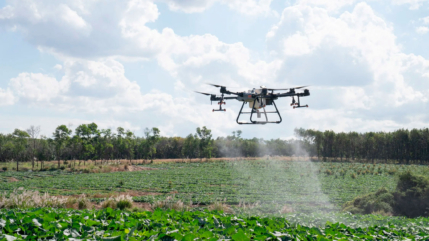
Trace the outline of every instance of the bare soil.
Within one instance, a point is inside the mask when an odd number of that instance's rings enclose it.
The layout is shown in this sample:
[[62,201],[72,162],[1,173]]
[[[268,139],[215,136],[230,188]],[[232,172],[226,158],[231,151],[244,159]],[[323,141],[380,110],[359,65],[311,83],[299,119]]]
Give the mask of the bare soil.
[[9,182],[16,182],[20,181],[20,180],[13,177],[9,177],[7,178]]

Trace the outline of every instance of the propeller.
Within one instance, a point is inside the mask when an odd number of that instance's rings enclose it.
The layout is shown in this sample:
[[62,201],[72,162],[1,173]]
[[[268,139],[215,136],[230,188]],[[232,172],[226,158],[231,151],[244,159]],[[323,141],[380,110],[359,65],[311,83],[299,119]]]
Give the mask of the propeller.
[[292,89],[299,89],[304,88],[309,86],[307,84],[306,86],[302,86],[291,88]]
[[203,92],[195,91],[193,92],[199,93],[205,95],[209,95],[207,96],[211,95],[215,95],[213,94],[205,93]]
[[206,84],[217,87],[227,87],[225,86],[219,85],[208,83]]
[[272,90],[270,91],[279,90],[286,90],[295,89],[299,89],[303,88],[308,87],[308,85],[306,86],[301,86],[289,88],[281,89],[273,89],[267,88],[267,90]]

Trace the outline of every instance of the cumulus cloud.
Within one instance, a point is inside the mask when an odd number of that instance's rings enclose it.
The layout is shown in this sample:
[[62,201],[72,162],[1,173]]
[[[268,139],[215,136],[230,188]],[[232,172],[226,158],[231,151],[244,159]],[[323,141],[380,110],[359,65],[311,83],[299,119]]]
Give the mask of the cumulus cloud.
[[[26,105],[33,105],[39,108],[47,108],[58,112],[94,115],[101,119],[109,119],[112,125],[122,123],[117,120],[126,117],[133,120],[129,125],[137,131],[135,119],[141,119],[146,123],[150,123],[154,126],[170,126],[182,123],[191,123],[198,126],[211,125],[220,129],[232,127],[232,123],[221,123],[222,115],[195,115],[196,111],[203,111],[210,113],[206,105],[190,105],[189,103],[195,102],[195,95],[183,97],[174,97],[170,94],[156,90],[143,92],[138,84],[125,78],[123,65],[114,59],[105,59],[100,61],[69,60],[64,63],[64,76],[59,80],[50,76],[38,73],[23,73],[10,80],[9,89],[5,91],[0,89],[0,98],[3,104],[13,104],[14,96],[20,102]],[[105,126],[110,122],[105,120],[100,122]],[[231,118],[235,115],[231,112],[226,114]],[[177,133],[170,129],[168,134]]]
[[[393,32],[393,28],[382,19],[376,15],[370,6],[364,3],[358,3],[352,12],[346,12],[337,17],[331,17],[327,10],[308,6],[294,6],[285,9],[280,23],[273,28],[268,36],[268,42],[280,43],[276,46],[282,49],[285,56],[293,60],[305,55],[317,56],[320,51],[335,48],[332,54],[339,56],[349,56],[345,66],[341,64],[339,69],[331,66],[330,71],[324,69],[324,73],[345,71],[342,75],[343,79],[351,78],[362,73],[362,69],[371,72],[361,79],[361,84],[368,85],[367,95],[371,95],[372,89],[382,88],[386,86],[394,86],[394,91],[385,93],[393,103],[399,104],[419,98],[425,99],[422,90],[408,88],[405,83],[402,74],[405,69],[402,63],[404,57],[395,41],[396,37]],[[329,83],[330,79],[319,75],[318,81],[320,84]],[[325,66],[324,59],[320,58],[317,65]],[[343,82],[337,80],[336,84],[353,83],[348,80]],[[380,98],[378,94],[373,98]],[[324,54],[328,59],[330,55]],[[312,72],[317,71],[312,67]],[[308,63],[312,63],[310,57]],[[353,68],[354,64],[359,68]],[[304,63],[298,66],[305,66]],[[347,68],[351,69],[348,73]]]
[[427,0],[392,0],[392,3],[397,5],[401,5],[406,4],[410,6],[408,7],[412,10],[415,10],[421,8],[419,7],[423,5],[423,3],[427,2]]
[[270,7],[272,0],[184,0],[160,0],[167,3],[170,9],[174,11],[182,11],[187,13],[202,12],[209,8],[216,3],[226,4],[230,8],[239,12],[246,15],[267,15],[276,14]]
[[[138,130],[142,122],[146,126],[159,126],[165,129],[167,135],[184,134],[191,132],[190,125],[210,127],[217,136],[238,128],[263,136],[276,130],[274,135],[289,136],[293,127],[324,129],[367,131],[383,127],[396,128],[407,126],[420,126],[425,123],[425,117],[419,109],[426,106],[429,87],[429,62],[421,56],[403,53],[394,33],[392,24],[387,22],[374,11],[369,4],[352,0],[323,1],[301,0],[284,9],[278,23],[273,26],[266,35],[267,53],[255,52],[239,42],[227,44],[212,34],[181,36],[172,29],[167,27],[161,30],[151,29],[148,23],[155,22],[161,14],[155,2],[150,0],[108,1],[87,1],[9,0],[7,6],[0,10],[0,25],[18,32],[29,42],[43,51],[55,54],[62,63],[55,66],[56,77],[47,74],[33,73],[22,73],[11,79],[7,89],[0,89],[0,102],[9,104],[20,103],[27,105],[35,105],[62,113],[80,113],[105,126],[117,126],[126,123],[130,128]],[[286,99],[279,100],[278,105],[291,128],[262,126],[257,129],[235,125],[239,102],[228,102],[228,112],[211,114],[208,100],[202,104],[203,96],[190,95],[185,90],[195,89],[215,93],[216,89],[202,84],[206,82],[219,83],[242,90],[263,85],[275,88],[311,84],[311,96],[301,101],[310,105],[309,109],[291,110]],[[127,78],[122,60],[143,60],[152,60],[173,77],[174,82],[164,84],[174,86],[175,94],[153,89],[148,90]],[[216,4],[224,4],[237,11],[253,15],[274,13],[270,8],[271,0],[226,1],[222,0],[188,1],[164,0],[173,11],[201,12]],[[397,0],[394,4],[408,4],[413,8],[421,5],[421,1],[409,1]],[[419,25],[427,25],[425,17]],[[341,11],[347,7],[353,11]]]
[[427,34],[425,33],[429,32],[429,28],[424,26],[421,26],[416,28],[416,32],[419,34]]
[[297,4],[302,5],[313,6],[317,6],[322,7],[329,11],[337,11],[346,6],[354,5],[353,4],[357,1],[355,0],[298,0],[297,3]]
[[[310,104],[313,99],[317,99],[317,104],[309,105],[313,108],[306,111],[310,119],[304,122],[310,124],[321,118],[315,118],[322,111],[332,111],[332,116],[323,113],[324,118],[339,130],[363,129],[384,123],[390,126],[412,125],[416,123],[423,123],[420,113],[428,101],[429,61],[420,56],[403,53],[396,40],[392,25],[388,23],[376,14],[367,3],[357,3],[351,12],[347,11],[338,16],[332,16],[329,8],[320,8],[319,6],[299,4],[288,7],[283,11],[280,22],[273,27],[266,36],[268,45],[272,53],[281,58],[283,62],[282,66],[278,71],[278,78],[283,79],[288,83],[303,83],[313,85],[312,97],[307,100]],[[406,118],[406,116],[420,116],[419,118]],[[334,125],[334,119],[343,124]],[[363,128],[358,126],[365,122]]]
[[[188,79],[195,84],[197,79],[203,81],[207,78],[197,78],[209,69],[217,74],[210,77],[214,79],[225,78],[238,78],[249,81],[253,84],[264,84],[274,76],[281,63],[280,60],[264,61],[253,58],[251,52],[241,43],[225,44],[212,34],[184,36],[179,36],[171,28],[164,28],[161,32],[147,27],[146,23],[156,21],[160,13],[156,5],[148,0],[131,0],[127,2],[113,1],[106,7],[107,3],[96,1],[77,3],[67,5],[49,1],[40,1],[28,0],[24,2],[12,0],[8,6],[11,10],[12,16],[6,21],[0,21],[0,25],[17,25],[19,30],[23,32],[29,41],[43,50],[52,52],[65,59],[70,58],[88,58],[117,56],[125,58],[156,58],[158,63],[174,77],[183,82]],[[244,7],[264,5],[265,9],[269,9],[270,1],[264,0],[258,2],[250,1],[229,2],[231,5]],[[221,77],[219,72],[214,70],[219,65],[224,65],[228,71]],[[60,15],[70,20],[57,22],[53,16]],[[47,32],[54,33],[68,30],[66,34],[58,34],[57,39]],[[183,4],[195,5],[195,2],[179,2]],[[250,7],[245,12],[253,11]],[[105,19],[106,14],[109,18]]]
[[429,16],[426,17],[418,19],[424,23],[424,24],[429,25]]
[[0,88],[0,106],[2,106],[13,105],[15,101],[15,97],[10,89],[2,90],[4,89]]
[[56,97],[65,89],[64,82],[59,82],[53,77],[46,75],[38,73],[20,73],[16,78],[12,78],[9,83],[10,88],[11,88],[19,99],[32,102],[32,101],[39,102],[48,101]]

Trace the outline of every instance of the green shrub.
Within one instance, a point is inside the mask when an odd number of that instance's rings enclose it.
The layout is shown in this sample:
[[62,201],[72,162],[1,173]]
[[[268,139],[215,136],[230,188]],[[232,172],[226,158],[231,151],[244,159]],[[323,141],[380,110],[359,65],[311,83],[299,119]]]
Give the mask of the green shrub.
[[388,170],[388,174],[391,175],[395,175],[397,171],[395,168],[392,168]]
[[114,200],[109,199],[107,200],[103,202],[102,201],[101,207],[105,209],[108,208],[116,209],[117,208],[116,203]]
[[396,189],[393,193],[384,188],[379,189],[377,192],[364,195],[356,198],[352,201],[345,203],[343,210],[356,214],[365,214],[378,213],[399,215],[413,218],[421,216],[429,216],[429,177],[414,174],[409,171],[400,174]]
[[159,200],[154,202],[151,206],[152,209],[172,209],[178,211],[186,211],[190,210],[190,204],[189,206],[180,200],[175,200],[174,196],[169,196],[164,200]]
[[131,196],[127,195],[122,195],[115,197],[111,197],[103,202],[101,204],[102,208],[106,208],[110,207],[110,208],[114,209],[118,208],[122,210],[126,208],[131,208],[133,205],[133,201]]
[[409,170],[399,176],[399,180],[394,194],[395,198],[395,214],[402,215],[409,217],[429,216],[429,178],[425,176],[418,175],[412,174]]
[[126,208],[131,208],[132,206],[132,201],[128,200],[121,200],[116,203],[118,204],[116,204],[118,209],[123,210]]
[[393,211],[392,204],[393,206],[393,195],[385,188],[380,188],[377,192],[357,197],[353,200],[346,203],[343,210],[350,212],[354,214],[369,214],[377,212],[392,213]]
[[91,207],[91,203],[89,199],[87,198],[85,194],[81,195],[77,200],[77,205],[79,210],[87,209]]
[[325,172],[326,175],[331,175],[334,173],[330,170],[328,168]]

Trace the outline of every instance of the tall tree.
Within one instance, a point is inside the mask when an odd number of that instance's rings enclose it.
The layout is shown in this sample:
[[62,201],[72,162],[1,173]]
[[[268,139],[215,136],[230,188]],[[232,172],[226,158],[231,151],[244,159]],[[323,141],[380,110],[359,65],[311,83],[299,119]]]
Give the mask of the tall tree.
[[182,149],[182,156],[190,159],[198,157],[198,150],[199,140],[194,135],[190,134],[185,138]]
[[[207,158],[211,158],[212,152],[212,137],[211,130],[206,128],[204,125],[202,128],[199,128],[199,127],[196,129],[197,135],[199,138],[199,150],[200,158],[204,158],[203,157]],[[240,133],[239,135],[241,135],[241,130]]]
[[27,132],[17,129],[16,128],[12,134],[14,138],[15,142],[14,148],[15,158],[16,156],[16,161],[17,167],[16,165],[16,170],[19,171],[19,162],[24,160],[25,156],[25,150],[29,136]]
[[26,131],[29,135],[32,141],[32,170],[34,170],[34,164],[36,156],[35,154],[36,146],[36,139],[38,138],[40,131],[40,126],[35,126],[31,125]]
[[54,139],[56,143],[56,150],[57,154],[56,156],[58,160],[58,168],[60,168],[60,164],[61,154],[62,149],[66,144],[70,138],[70,133],[71,135],[72,131],[68,129],[66,125],[61,125],[59,126],[58,126],[53,134]]
[[160,140],[160,130],[154,127],[151,129],[146,128],[144,132],[145,138],[141,143],[140,145],[140,149],[143,153],[145,159],[149,159],[152,160],[157,151],[156,145]]

